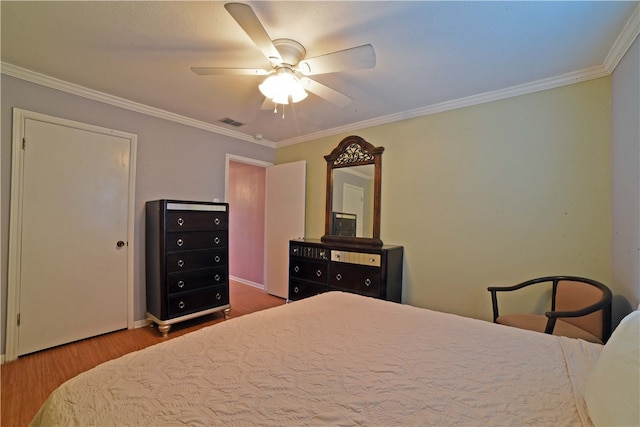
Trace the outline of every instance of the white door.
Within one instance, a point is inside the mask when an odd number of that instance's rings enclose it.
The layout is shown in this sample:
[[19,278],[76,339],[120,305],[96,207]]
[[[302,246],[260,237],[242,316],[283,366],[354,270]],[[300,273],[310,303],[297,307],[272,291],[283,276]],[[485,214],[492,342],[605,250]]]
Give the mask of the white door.
[[288,254],[289,240],[304,237],[305,215],[306,161],[300,161],[268,167],[266,172],[265,219],[265,290],[270,294],[284,298],[288,298]]
[[133,142],[130,136],[119,136],[99,130],[76,127],[72,122],[61,124],[27,117],[24,123],[23,173],[21,189],[21,227],[18,244],[20,261],[17,288],[18,293],[17,354],[21,355],[127,327],[129,311],[129,253],[132,249],[129,240],[130,191],[130,166]]
[[356,237],[367,237],[363,235],[363,225],[365,220],[364,215],[364,188],[345,183],[343,186],[343,200],[342,211],[346,213],[351,213],[356,215]]

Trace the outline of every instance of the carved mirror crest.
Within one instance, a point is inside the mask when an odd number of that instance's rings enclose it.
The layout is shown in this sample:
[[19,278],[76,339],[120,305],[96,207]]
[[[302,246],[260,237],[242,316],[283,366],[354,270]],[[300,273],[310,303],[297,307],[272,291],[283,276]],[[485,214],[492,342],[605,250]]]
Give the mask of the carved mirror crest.
[[381,246],[380,231],[381,168],[381,157],[384,147],[375,147],[359,136],[350,136],[343,139],[329,155],[324,156],[327,163],[325,234],[322,238],[323,241],[331,241],[374,245]]

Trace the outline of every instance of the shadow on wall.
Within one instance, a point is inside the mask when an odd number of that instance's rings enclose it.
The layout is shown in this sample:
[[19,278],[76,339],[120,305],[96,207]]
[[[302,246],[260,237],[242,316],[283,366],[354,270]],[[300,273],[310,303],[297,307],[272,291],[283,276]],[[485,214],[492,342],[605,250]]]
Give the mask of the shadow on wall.
[[612,301],[612,331],[615,329],[623,318],[634,310],[630,303],[624,296],[620,295],[614,295]]

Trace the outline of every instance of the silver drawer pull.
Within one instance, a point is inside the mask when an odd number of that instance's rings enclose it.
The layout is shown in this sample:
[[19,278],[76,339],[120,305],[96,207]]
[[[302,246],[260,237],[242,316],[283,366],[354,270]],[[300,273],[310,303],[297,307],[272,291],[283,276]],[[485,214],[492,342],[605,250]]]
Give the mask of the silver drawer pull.
[[184,266],[184,262],[183,260],[179,260],[177,263],[178,267],[182,267]]
[[219,218],[216,217],[214,220],[214,224],[216,225],[220,225],[221,222]]
[[298,273],[300,270],[299,266],[297,264],[294,268],[294,272]]
[[371,264],[375,263],[376,259],[374,258],[369,258],[369,261]]
[[184,222],[183,218],[178,218],[177,223],[180,227],[181,226],[185,223]]
[[180,247],[183,246],[184,242],[182,239],[178,239],[176,243],[178,244],[176,245]]
[[316,275],[318,276],[316,277],[321,277],[322,273],[322,272],[321,270],[317,270]]
[[220,281],[220,275],[218,274],[217,273],[214,277],[214,279],[216,282]]
[[293,293],[297,293],[295,294],[299,293],[299,289],[296,285],[296,287],[294,287],[293,291],[295,292]]
[[180,301],[178,305],[179,308],[181,309],[185,308],[185,303],[182,301]]
[[221,243],[220,242],[220,238],[216,236],[214,239],[214,243],[217,244]]
[[214,259],[215,262],[218,263],[221,261],[221,257],[217,255],[216,255]]
[[371,280],[368,278],[364,280],[366,281],[364,282],[367,287],[369,287],[371,284]]
[[185,284],[184,281],[180,280],[177,284],[179,288],[183,288]]
[[221,294],[219,293],[216,294],[216,299],[219,300],[221,300]]
[[341,274],[337,274],[336,277],[336,278],[339,282],[342,278]]

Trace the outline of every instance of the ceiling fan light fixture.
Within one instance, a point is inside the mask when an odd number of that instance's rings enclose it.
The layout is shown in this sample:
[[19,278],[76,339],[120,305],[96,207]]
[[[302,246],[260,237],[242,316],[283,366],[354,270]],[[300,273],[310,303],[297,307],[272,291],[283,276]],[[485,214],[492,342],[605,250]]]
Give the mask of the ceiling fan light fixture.
[[269,76],[263,83],[259,85],[259,89],[263,95],[277,104],[288,104],[289,102],[296,103],[305,99],[308,95],[299,79],[296,77],[291,69],[282,67],[278,69],[275,75]]

